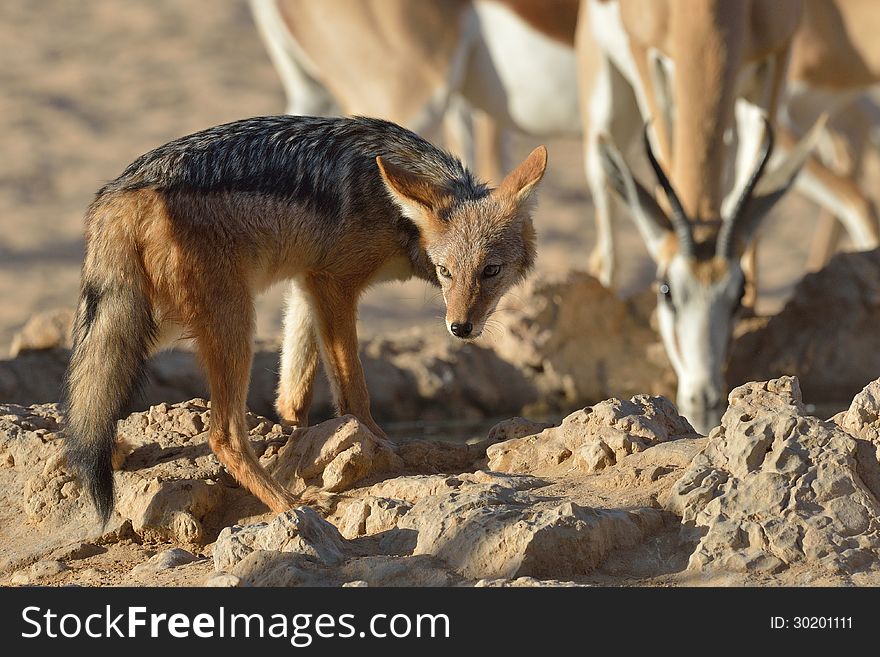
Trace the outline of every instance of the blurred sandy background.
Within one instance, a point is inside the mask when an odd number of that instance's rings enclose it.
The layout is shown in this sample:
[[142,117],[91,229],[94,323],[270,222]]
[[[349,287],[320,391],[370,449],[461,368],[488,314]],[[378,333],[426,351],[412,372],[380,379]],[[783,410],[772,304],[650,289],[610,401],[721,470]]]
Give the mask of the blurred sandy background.
[[[4,354],[15,331],[36,311],[75,305],[82,252],[82,214],[96,189],[141,153],[175,137],[216,124],[247,116],[280,113],[284,106],[283,92],[254,26],[245,0],[4,0],[0,5],[0,294],[0,354]],[[551,163],[536,218],[540,244],[538,269],[550,272],[585,266],[594,235],[592,212],[582,168],[579,141],[548,141]],[[800,273],[816,217],[816,209],[791,195],[767,222],[761,260],[764,313],[777,308]],[[371,290],[361,308],[362,334],[369,335],[419,322],[432,322],[439,313],[437,296],[424,284],[414,281]],[[625,288],[632,289],[650,278],[651,266],[629,219],[622,219],[618,225],[625,256]],[[283,289],[275,288],[258,301],[258,334],[265,338],[278,332]],[[523,156],[537,141],[522,137],[515,152]],[[438,337],[445,334],[438,322]]]

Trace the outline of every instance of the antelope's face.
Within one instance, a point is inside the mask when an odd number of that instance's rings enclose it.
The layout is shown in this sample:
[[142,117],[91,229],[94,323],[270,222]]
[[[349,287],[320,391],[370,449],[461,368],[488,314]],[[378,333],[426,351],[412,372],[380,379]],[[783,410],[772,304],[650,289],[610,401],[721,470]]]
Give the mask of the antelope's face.
[[704,260],[691,256],[676,254],[658,274],[656,283],[657,297],[657,317],[662,340],[678,379],[677,404],[680,412],[687,417],[698,432],[705,433],[718,424],[726,405],[726,391],[724,375],[730,342],[745,288],[745,277],[739,261],[715,256]]
[[773,136],[770,124],[766,123],[765,144],[753,173],[747,182],[731,215],[717,222],[695,222],[687,216],[670,182],[653,154],[646,126],[645,145],[648,159],[669,202],[671,212],[668,217],[651,192],[637,182],[617,149],[606,136],[600,137],[598,146],[603,168],[611,186],[626,202],[651,255],[657,264],[658,321],[663,342],[678,379],[677,403],[679,410],[700,433],[706,434],[717,425],[726,406],[725,366],[737,313],[741,304],[746,282],[740,258],[760,221],[791,185],[825,125],[823,117],[773,171],[763,175],[773,149]]
[[473,197],[461,198],[438,182],[428,180],[378,157],[378,163],[387,189],[404,214],[419,227],[422,247],[436,270],[436,277],[446,305],[445,327],[454,336],[461,339],[473,339],[480,336],[503,295],[529,272],[535,260],[535,235],[531,218],[531,196],[545,170],[547,160],[546,149],[539,147],[505,178],[498,188]]

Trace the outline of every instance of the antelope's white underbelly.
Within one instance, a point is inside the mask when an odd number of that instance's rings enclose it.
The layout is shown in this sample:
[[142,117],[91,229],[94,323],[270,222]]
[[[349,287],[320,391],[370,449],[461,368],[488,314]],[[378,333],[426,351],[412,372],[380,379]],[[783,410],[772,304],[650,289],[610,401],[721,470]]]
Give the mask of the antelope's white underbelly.
[[575,50],[548,37],[533,28],[506,7],[493,3],[476,2],[476,12],[479,23],[479,33],[464,88],[464,94],[470,102],[486,111],[498,120],[505,121],[520,130],[538,137],[544,137],[568,134],[575,135],[581,132]]

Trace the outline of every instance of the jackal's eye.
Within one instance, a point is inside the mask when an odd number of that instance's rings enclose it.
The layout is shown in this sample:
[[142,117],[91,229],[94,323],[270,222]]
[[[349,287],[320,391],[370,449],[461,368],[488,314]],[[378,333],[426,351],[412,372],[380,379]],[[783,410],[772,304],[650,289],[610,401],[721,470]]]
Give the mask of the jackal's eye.
[[483,270],[483,276],[487,278],[496,276],[500,271],[502,266],[498,265],[487,265]]
[[437,270],[440,275],[445,278],[450,278],[452,277],[451,273],[445,266],[439,265],[438,264],[437,269]]

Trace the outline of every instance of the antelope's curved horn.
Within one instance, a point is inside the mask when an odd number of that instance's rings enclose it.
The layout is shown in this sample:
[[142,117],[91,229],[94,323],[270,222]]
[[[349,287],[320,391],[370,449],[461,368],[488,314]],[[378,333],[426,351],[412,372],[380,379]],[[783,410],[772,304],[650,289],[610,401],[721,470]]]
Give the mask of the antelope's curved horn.
[[646,154],[659,183],[668,199],[672,213],[670,220],[679,243],[680,254],[691,257],[694,253],[694,244],[691,223],[684,210],[682,205],[669,180],[655,156],[652,150],[649,134],[650,122],[645,122],[643,135]]
[[768,118],[764,115],[764,145],[759,155],[757,164],[755,169],[745,185],[730,216],[723,221],[719,234],[716,249],[716,255],[723,258],[732,258],[737,228],[742,222],[747,207],[753,195],[754,191],[764,172],[774,148],[774,135],[771,123]]

